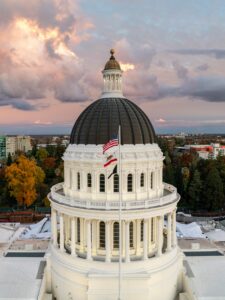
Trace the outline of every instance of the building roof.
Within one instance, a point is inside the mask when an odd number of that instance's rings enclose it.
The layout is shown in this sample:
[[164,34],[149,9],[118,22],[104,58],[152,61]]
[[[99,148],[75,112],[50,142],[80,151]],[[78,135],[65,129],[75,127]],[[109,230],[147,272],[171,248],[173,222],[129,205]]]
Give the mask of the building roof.
[[71,133],[70,140],[70,144],[104,144],[110,140],[113,136],[117,135],[119,126],[121,126],[121,144],[140,144],[155,143],[155,134],[154,129],[150,121],[146,115],[138,106],[128,99],[122,98],[101,98],[93,103],[84,110],[76,121]]

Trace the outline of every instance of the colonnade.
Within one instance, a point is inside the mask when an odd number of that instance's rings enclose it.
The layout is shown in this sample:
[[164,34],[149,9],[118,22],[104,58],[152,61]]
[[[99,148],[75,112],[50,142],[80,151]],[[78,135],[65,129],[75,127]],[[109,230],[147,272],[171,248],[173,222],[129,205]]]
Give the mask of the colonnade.
[[[54,246],[63,252],[67,251],[69,254],[90,260],[105,260],[106,262],[117,261],[119,253],[119,231],[115,229],[115,222],[119,226],[117,220],[105,221],[94,219],[89,219],[74,217],[59,213],[54,209],[52,209],[52,242]],[[144,219],[129,220],[121,220],[122,232],[122,254],[124,262],[129,262],[133,259],[137,259],[146,260],[153,256],[160,256],[176,247],[177,240],[176,235],[176,212],[175,210],[167,214]],[[100,232],[100,222],[102,226],[102,232]],[[166,219],[166,226],[163,224]]]

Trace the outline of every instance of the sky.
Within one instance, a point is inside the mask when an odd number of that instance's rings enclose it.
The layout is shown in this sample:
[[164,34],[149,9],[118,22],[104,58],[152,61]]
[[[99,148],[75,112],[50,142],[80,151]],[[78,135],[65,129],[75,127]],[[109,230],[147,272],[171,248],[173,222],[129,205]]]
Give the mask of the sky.
[[175,0],[90,0],[0,0],[0,134],[69,134],[75,121],[81,112],[101,95],[103,81],[101,72],[109,56],[109,49],[114,48],[116,57],[123,69],[123,94],[142,108],[150,119],[157,133],[176,133],[180,132],[201,133],[225,133],[225,0],[191,0],[187,1]]

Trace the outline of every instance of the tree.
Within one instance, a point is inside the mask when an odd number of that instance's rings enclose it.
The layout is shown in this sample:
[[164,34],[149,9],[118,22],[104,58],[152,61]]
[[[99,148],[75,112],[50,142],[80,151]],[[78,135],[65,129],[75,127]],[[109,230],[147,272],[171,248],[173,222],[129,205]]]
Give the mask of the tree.
[[195,169],[193,177],[190,182],[190,184],[188,190],[189,201],[190,205],[193,210],[201,209],[201,198],[202,186],[202,182],[200,177],[200,173],[197,169],[196,171]]
[[35,161],[27,158],[23,155],[20,155],[14,163],[7,167],[5,173],[7,183],[10,190],[10,195],[14,197],[17,201],[20,207],[24,205],[28,207],[36,200],[37,194],[36,190],[38,185],[44,181],[45,175],[42,169],[38,167]]
[[215,167],[211,169],[210,169],[207,177],[204,183],[204,193],[203,193],[205,204],[205,208],[210,211],[214,211],[222,209],[224,206],[224,197],[223,184],[218,171]]
[[38,149],[36,153],[36,157],[39,162],[43,163],[44,160],[48,157],[48,153],[46,149],[45,148],[41,148],[39,149]]
[[10,166],[12,163],[12,157],[10,151],[7,158],[7,166]]

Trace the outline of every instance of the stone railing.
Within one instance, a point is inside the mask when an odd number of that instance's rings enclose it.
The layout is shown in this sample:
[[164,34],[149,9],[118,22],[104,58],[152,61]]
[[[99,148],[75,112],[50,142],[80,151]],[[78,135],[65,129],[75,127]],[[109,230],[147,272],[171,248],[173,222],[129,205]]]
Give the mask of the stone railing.
[[[66,205],[83,208],[89,209],[108,210],[119,210],[120,201],[93,200],[88,200],[90,199],[85,200],[75,199],[71,197],[65,195],[63,191],[63,183],[58,183],[60,184],[55,185],[51,188],[51,192],[49,195],[50,200]],[[147,208],[161,206],[171,203],[179,199],[179,195],[176,188],[171,185],[164,183],[164,195],[160,197],[156,198],[134,201],[122,201],[121,206],[122,204],[122,209],[127,210]]]

